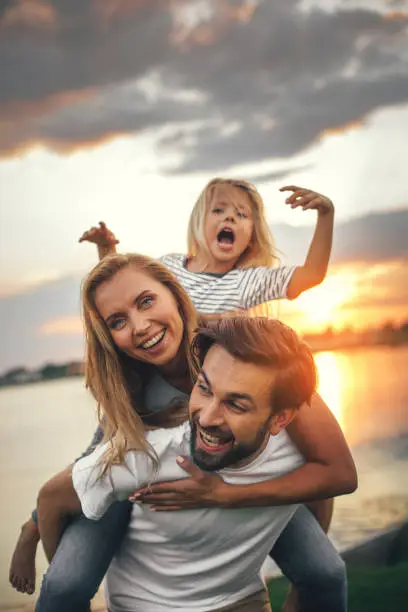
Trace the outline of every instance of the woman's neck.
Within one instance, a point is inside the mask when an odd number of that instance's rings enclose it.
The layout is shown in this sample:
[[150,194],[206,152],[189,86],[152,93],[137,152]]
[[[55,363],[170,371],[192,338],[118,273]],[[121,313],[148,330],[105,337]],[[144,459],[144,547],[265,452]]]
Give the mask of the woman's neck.
[[162,377],[170,384],[181,391],[190,394],[193,384],[189,367],[184,354],[182,350],[172,361],[167,364],[158,367],[157,369]]

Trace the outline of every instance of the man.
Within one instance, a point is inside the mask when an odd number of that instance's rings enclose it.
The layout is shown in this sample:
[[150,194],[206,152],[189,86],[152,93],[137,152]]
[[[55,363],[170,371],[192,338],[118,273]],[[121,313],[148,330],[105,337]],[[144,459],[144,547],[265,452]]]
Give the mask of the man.
[[[74,510],[82,510],[87,518],[99,520],[115,500],[123,498],[150,481],[174,480],[188,475],[182,469],[184,455],[190,455],[198,468],[207,471],[218,471],[224,481],[236,485],[257,482],[292,471],[304,461],[284,430],[294,416],[298,407],[309,400],[315,389],[316,375],[313,359],[307,346],[299,341],[295,333],[277,320],[238,318],[225,318],[200,332],[195,341],[195,349],[201,369],[189,402],[190,420],[177,428],[149,431],[146,435],[161,463],[156,474],[147,455],[140,452],[128,452],[124,465],[114,467],[102,477],[100,467],[105,447],[99,447],[93,454],[78,461],[72,469],[73,488],[65,501],[59,498],[54,510],[52,497],[44,486],[39,498],[39,522],[45,548],[50,547],[48,533],[56,534],[66,515]],[[264,612],[270,609],[259,572],[263,561],[296,509],[296,505],[288,506],[233,509],[209,508],[183,511],[169,515],[152,511],[146,506],[135,504],[127,536],[109,569],[105,587],[109,610],[113,612],[216,611]]]

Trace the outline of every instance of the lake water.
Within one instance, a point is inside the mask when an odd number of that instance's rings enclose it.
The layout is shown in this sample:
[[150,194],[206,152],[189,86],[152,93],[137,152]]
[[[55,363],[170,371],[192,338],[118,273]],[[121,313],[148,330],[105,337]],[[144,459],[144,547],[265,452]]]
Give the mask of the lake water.
[[[331,535],[340,548],[359,542],[408,517],[408,386],[407,379],[408,347],[394,348],[381,347],[347,352],[329,352],[316,354],[316,359],[319,371],[320,391],[338,419],[353,450],[359,473],[359,490],[352,495],[337,499]],[[35,504],[37,492],[44,481],[71,462],[88,444],[96,423],[94,402],[84,389],[83,379],[66,379],[0,390],[1,431],[0,436],[0,483],[3,500],[0,509],[0,610],[30,601],[27,596],[17,593],[8,585],[8,571],[10,558],[21,524],[26,520]],[[38,576],[44,571],[46,564],[41,550],[38,556]]]

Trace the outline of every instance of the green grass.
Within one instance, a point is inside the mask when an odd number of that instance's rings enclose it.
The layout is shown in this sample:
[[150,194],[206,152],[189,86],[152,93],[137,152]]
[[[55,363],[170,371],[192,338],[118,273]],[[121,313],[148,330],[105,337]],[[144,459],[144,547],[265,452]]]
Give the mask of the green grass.
[[[391,567],[369,568],[352,567],[348,568],[349,591],[349,612],[408,612],[408,562]],[[286,578],[277,578],[268,582],[273,612],[280,612],[285,599],[288,586]]]

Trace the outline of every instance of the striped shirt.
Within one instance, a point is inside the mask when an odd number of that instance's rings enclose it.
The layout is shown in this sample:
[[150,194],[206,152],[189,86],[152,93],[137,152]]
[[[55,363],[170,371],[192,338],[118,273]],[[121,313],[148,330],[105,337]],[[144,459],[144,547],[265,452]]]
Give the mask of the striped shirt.
[[268,301],[285,298],[288,285],[296,266],[284,266],[276,268],[268,267],[236,268],[224,274],[203,273],[191,272],[185,267],[186,257],[181,254],[168,254],[160,258],[161,262],[172,272],[189,295],[194,305],[199,312],[205,314],[220,314],[226,312],[241,310],[246,310]]

